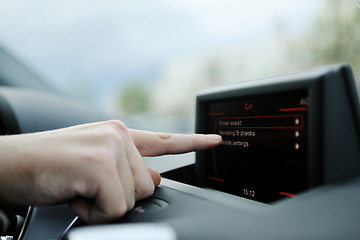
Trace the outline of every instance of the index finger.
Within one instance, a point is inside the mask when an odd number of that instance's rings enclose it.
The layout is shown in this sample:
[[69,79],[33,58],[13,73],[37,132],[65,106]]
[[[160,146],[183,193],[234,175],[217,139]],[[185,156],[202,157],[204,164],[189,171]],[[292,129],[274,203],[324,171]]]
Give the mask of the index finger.
[[202,150],[217,146],[221,143],[222,139],[220,135],[212,134],[207,135],[203,134],[178,134],[160,133],[138,130],[130,129],[129,131],[132,138],[137,148],[141,155],[146,157],[153,156],[158,156],[166,154],[175,154],[184,153],[192,151]]

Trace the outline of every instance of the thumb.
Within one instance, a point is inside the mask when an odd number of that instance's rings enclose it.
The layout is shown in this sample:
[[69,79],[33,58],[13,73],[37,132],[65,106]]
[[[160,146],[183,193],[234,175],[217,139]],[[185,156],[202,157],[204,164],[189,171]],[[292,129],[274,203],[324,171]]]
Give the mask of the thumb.
[[159,173],[156,171],[150,168],[148,168],[153,182],[155,187],[158,187],[159,186],[161,181],[161,177]]

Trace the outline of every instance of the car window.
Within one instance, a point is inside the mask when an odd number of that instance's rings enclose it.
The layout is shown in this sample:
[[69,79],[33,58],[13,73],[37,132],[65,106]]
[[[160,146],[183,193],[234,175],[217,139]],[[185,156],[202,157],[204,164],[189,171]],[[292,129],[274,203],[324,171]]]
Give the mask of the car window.
[[[10,1],[0,0],[0,46],[16,57],[49,85],[75,96],[105,111],[134,119],[142,128],[154,130],[182,132],[193,132],[193,121],[196,95],[199,90],[217,85],[272,76],[340,62],[350,63],[354,69],[355,77],[359,81],[360,65],[360,49],[358,48],[360,39],[360,9],[356,0],[302,0],[259,0],[255,1],[235,0],[177,0],[89,1],[81,0],[49,1],[36,0],[32,1]],[[12,81],[21,81],[25,84],[28,78],[18,74]],[[0,67],[1,74],[7,71],[18,72]]]

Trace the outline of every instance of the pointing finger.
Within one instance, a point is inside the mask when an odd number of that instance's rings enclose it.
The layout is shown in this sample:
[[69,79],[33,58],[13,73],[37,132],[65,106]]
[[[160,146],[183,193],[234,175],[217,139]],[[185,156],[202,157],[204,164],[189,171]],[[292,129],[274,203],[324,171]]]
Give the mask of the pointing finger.
[[208,135],[200,134],[176,134],[160,133],[137,130],[130,129],[130,134],[138,150],[142,156],[158,156],[166,154],[175,154],[207,149],[218,145],[222,142],[221,136],[213,134]]

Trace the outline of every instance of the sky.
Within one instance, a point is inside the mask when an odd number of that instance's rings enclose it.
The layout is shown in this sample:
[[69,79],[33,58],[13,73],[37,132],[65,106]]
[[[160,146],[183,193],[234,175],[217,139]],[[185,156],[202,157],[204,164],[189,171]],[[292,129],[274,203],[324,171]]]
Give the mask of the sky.
[[289,36],[299,34],[308,28],[324,0],[270,0],[245,1],[241,0],[106,0],[101,1],[87,0],[18,0],[0,0],[0,44],[34,69],[48,81],[61,88],[66,88],[73,81],[78,81],[77,86],[89,85],[99,91],[108,89],[136,79],[150,84],[155,81],[162,67],[168,62],[181,57],[219,51],[234,46],[245,46],[254,44],[258,41],[266,41],[274,31],[274,26],[281,25]]

